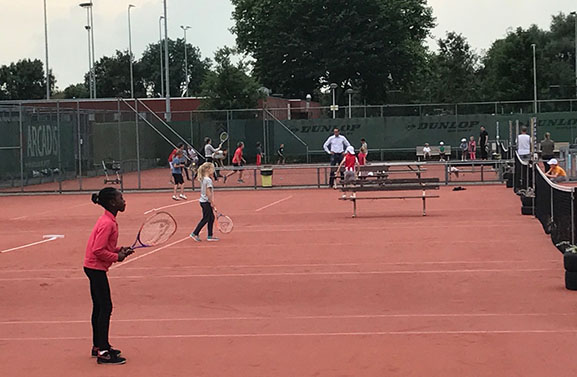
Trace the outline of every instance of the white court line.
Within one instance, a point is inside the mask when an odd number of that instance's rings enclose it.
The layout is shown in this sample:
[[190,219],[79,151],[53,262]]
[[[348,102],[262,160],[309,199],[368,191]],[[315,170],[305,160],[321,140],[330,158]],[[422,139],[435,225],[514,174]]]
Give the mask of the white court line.
[[[323,267],[349,267],[372,266],[400,266],[423,265],[438,265],[481,264],[479,265],[488,264],[535,263],[543,264],[550,263],[558,263],[558,260],[504,260],[500,261],[436,261],[414,262],[401,262],[347,263],[335,263],[287,264],[236,265],[200,265],[190,266],[186,265],[172,266],[138,267],[131,267],[123,269],[132,271],[143,270],[153,270],[196,269],[229,269],[272,268],[300,268]],[[0,270],[0,274],[42,272],[48,273],[53,272],[78,272],[78,268],[70,268],[66,269],[39,269],[17,270]]]
[[[414,335],[418,336],[429,335],[499,335],[522,334],[577,334],[577,329],[555,330],[469,330],[425,331],[378,331],[356,332],[337,332],[315,333],[248,333],[226,334],[192,334],[170,335],[122,335],[114,336],[115,339],[186,339],[219,338],[260,338],[283,337],[332,337],[371,336],[401,336]],[[87,336],[81,337],[41,337],[19,338],[0,338],[0,341],[73,341],[77,341],[91,339]]]
[[[25,219],[31,216],[37,217],[46,214],[53,214],[57,211],[56,210],[52,210],[50,211],[42,211],[44,212],[35,213],[32,215],[27,215],[14,218],[9,219],[11,220],[20,220]],[[79,204],[65,208],[66,209],[71,209],[86,206],[90,205],[92,203],[81,203],[83,204]]]
[[[567,316],[575,316],[577,313],[463,313],[429,314],[425,313],[423,314],[396,314],[352,315],[301,316],[271,317],[260,316],[250,317],[202,317],[180,318],[164,318],[148,319],[144,318],[136,319],[111,319],[111,322],[121,323],[176,322],[207,322],[230,321],[267,321],[290,320],[332,320],[355,319],[383,319],[406,318],[485,318],[508,317],[544,317]],[[90,320],[55,320],[51,321],[6,321],[0,322],[0,325],[48,325],[81,324],[90,323]]]
[[170,205],[165,206],[157,208],[154,208],[148,211],[144,212],[145,215],[164,209],[169,208],[175,207],[179,206],[196,202],[198,202],[198,199],[194,199],[196,200],[188,200],[184,202]]
[[153,250],[149,252],[138,256],[133,258],[130,258],[118,264],[112,266],[111,269],[115,269],[136,261],[140,259],[153,254],[170,247],[180,243],[190,238],[191,237],[186,237],[184,238],[179,240],[161,247]]
[[[477,273],[516,273],[539,272],[557,272],[560,270],[551,268],[547,269],[481,269],[477,270],[473,269],[449,270],[402,270],[380,271],[348,271],[326,272],[290,272],[268,273],[234,273],[212,274],[197,274],[145,275],[111,275],[108,279],[145,279],[149,280],[156,279],[208,278],[227,278],[258,277],[274,277],[297,276],[348,276],[379,275],[440,274],[451,274],[466,273],[470,274]],[[57,280],[61,281],[72,280],[83,280],[86,278],[80,276],[76,277],[46,277],[24,278],[0,278],[1,282],[20,281],[38,281]],[[119,268],[124,264],[118,264],[111,268]],[[176,242],[177,243],[188,239],[188,237],[184,239]],[[149,255],[151,253],[140,256],[142,257]],[[150,253],[161,251],[159,249]],[[163,248],[170,247],[168,245]],[[123,263],[129,263],[129,261]]]
[[18,247],[7,249],[0,251],[0,253],[5,253],[25,248],[49,242],[54,241],[54,240],[64,238],[64,235],[45,235],[42,237],[46,239]]
[[263,210],[290,199],[294,196],[292,195],[290,195],[290,196],[267,205],[256,210],[255,211],[255,212],[259,212]]

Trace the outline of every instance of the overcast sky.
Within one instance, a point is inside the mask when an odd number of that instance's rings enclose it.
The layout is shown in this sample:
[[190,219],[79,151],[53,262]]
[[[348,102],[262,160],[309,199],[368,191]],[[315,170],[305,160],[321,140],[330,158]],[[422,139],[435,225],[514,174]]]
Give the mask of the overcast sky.
[[[493,41],[504,36],[508,30],[520,26],[525,28],[533,24],[548,28],[552,15],[561,12],[568,13],[577,9],[577,1],[573,0],[428,0],[437,20],[437,27],[432,31],[433,37],[443,37],[447,31],[455,31],[466,36],[473,47],[479,52],[488,49]],[[148,44],[159,39],[158,17],[162,14],[162,0],[94,0],[94,27],[96,56],[111,55],[117,49],[128,49],[127,14],[127,4],[137,5],[132,11],[133,39],[133,52],[138,58]],[[48,5],[49,49],[50,66],[56,76],[58,88],[62,89],[72,83],[81,82],[88,66],[87,58],[86,11],[78,6],[81,0],[46,0]],[[189,25],[193,28],[188,31],[188,42],[198,46],[205,57],[212,57],[215,50],[220,47],[234,44],[234,36],[230,33],[232,5],[229,0],[168,0],[169,36],[175,38],[184,35],[179,25]],[[44,61],[44,41],[43,0],[0,0],[0,65],[7,64],[23,58],[38,58]]]

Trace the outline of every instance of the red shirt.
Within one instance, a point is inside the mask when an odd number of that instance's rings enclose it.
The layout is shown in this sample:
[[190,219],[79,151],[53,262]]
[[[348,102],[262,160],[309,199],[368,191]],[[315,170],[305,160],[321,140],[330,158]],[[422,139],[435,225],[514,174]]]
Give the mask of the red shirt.
[[234,163],[241,164],[242,162],[243,155],[243,151],[241,147],[238,147],[235,152],[232,161]]
[[345,161],[344,166],[345,164],[345,170],[353,171],[355,170],[355,166],[357,159],[355,155],[351,154],[346,154],[345,157]]
[[169,163],[172,162],[173,159],[176,155],[178,151],[178,149],[174,149],[169,156],[168,161]]
[[118,253],[120,249],[117,247],[118,233],[118,227],[115,216],[110,212],[105,210],[104,214],[100,217],[95,225],[88,241],[84,263],[84,267],[97,270],[107,271],[112,264],[118,260]]

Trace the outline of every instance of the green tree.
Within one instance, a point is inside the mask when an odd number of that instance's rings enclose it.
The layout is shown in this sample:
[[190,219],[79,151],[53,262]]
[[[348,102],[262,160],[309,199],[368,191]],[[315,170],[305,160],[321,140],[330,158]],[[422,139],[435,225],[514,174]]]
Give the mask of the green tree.
[[[184,39],[177,39],[176,41],[169,39],[168,42],[169,60],[170,92],[171,96],[179,96],[184,92],[186,80],[185,73],[185,68]],[[148,45],[139,63],[141,72],[143,77],[144,84],[152,96],[159,96],[161,91],[160,58],[160,51],[158,42]],[[201,91],[201,86],[210,66],[210,59],[202,59],[199,48],[193,46],[187,42],[187,57],[189,80],[189,96],[199,95]],[[164,65],[164,41],[163,49],[162,61]]]
[[207,74],[202,86],[202,95],[208,97],[203,106],[204,108],[217,110],[232,109],[246,109],[255,107],[259,96],[259,85],[248,73],[248,65],[241,61],[235,65],[231,62],[231,57],[235,54],[235,50],[226,47],[218,50],[215,54],[215,69]]
[[439,52],[431,55],[429,59],[429,78],[426,82],[427,89],[431,92],[432,101],[444,103],[453,103],[478,100],[481,97],[478,92],[478,83],[477,72],[479,68],[479,58],[468,43],[465,37],[454,32],[448,32],[445,39],[438,39]]
[[434,24],[431,8],[426,6],[426,0],[304,0],[282,1],[258,0],[232,0],[235,9],[233,13],[235,24],[234,28],[239,48],[255,58],[255,73],[262,84],[283,95],[301,98],[334,82],[340,85],[339,94],[348,87],[356,88],[368,102],[381,102],[386,99],[388,89],[402,90],[414,84],[416,68],[424,63],[423,41]]
[[[131,94],[130,79],[130,60],[128,51],[124,52],[117,50],[114,56],[110,57],[105,56],[99,59],[95,64],[96,86],[97,96],[100,98],[114,98],[119,97],[126,98],[130,98]],[[134,64],[134,89],[136,97],[142,97],[146,96],[146,92],[140,72],[139,65],[136,61]],[[88,72],[85,76],[85,86],[90,87]]]
[[[0,66],[0,99],[7,100],[16,100],[43,99],[46,95],[46,83],[44,66],[41,60],[36,59],[32,60],[28,59],[22,59],[17,62],[6,65]],[[55,82],[54,76],[50,73],[51,92],[54,90]]]
[[67,99],[76,98],[88,98],[90,97],[89,90],[84,83],[79,83],[81,84],[74,84],[70,85],[66,88],[64,90],[62,93],[62,97]]

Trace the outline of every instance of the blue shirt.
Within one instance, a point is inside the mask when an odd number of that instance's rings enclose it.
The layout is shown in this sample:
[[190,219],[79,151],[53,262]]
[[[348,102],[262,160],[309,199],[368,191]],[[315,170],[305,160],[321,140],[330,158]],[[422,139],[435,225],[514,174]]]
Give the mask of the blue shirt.
[[182,168],[180,167],[174,167],[178,165],[184,164],[184,158],[174,157],[172,161],[172,167],[173,165],[172,172],[174,174],[182,174]]

